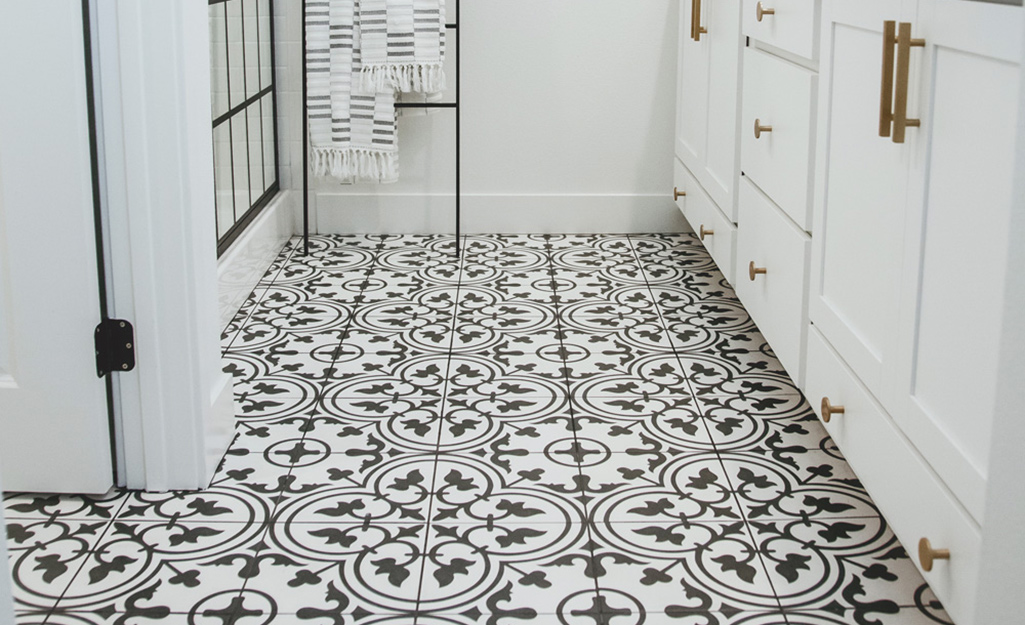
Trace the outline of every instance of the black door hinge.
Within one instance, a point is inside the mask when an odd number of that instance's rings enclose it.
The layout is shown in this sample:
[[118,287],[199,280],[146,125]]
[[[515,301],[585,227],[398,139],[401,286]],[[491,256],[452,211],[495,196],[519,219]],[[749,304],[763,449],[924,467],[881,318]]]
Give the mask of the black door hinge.
[[132,324],[128,321],[116,319],[106,319],[97,326],[95,332],[95,344],[98,376],[102,377],[108,373],[130,371],[135,368],[134,330]]

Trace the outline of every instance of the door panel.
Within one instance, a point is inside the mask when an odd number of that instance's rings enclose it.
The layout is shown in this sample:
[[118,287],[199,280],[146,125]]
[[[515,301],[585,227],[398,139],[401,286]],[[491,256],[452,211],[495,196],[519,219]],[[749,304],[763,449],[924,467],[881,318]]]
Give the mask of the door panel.
[[883,383],[895,363],[896,319],[898,314],[910,148],[879,136],[880,94],[883,20],[902,20],[901,8],[897,3],[873,1],[854,3],[824,3],[823,55],[820,79],[823,85],[819,122],[819,159],[816,176],[816,199],[810,318],[880,401],[887,405]]
[[908,131],[929,133],[916,142],[914,179],[924,182],[909,210],[905,262],[906,295],[902,306],[900,352],[906,355],[901,365],[901,390],[907,406],[894,413],[897,422],[976,519],[982,521],[995,394],[1002,301],[1008,254],[1007,229],[1011,210],[1019,79],[1022,9],[989,4],[923,0],[918,21],[913,22],[913,36],[926,39],[926,48],[911,62],[919,64],[917,91],[910,117],[922,117],[923,128]]
[[105,381],[96,376],[93,334],[100,317],[81,5],[80,0],[42,0],[35,2],[8,2],[0,4],[0,77],[6,95],[0,99],[0,377],[0,465],[4,487],[11,490],[104,493],[113,484]]
[[708,137],[707,127],[708,107],[708,79],[707,44],[705,40],[698,42],[691,37],[692,11],[688,3],[682,2],[680,13],[680,53],[678,79],[676,154],[693,172],[703,168],[705,159],[705,148]]
[[741,48],[740,21],[741,3],[736,0],[703,0],[704,12],[703,21],[707,23],[708,34],[702,36],[702,44],[707,49],[709,74],[707,114],[708,134],[706,148],[705,178],[701,181],[706,190],[719,207],[733,220],[737,220],[735,195],[738,181],[739,157],[737,142],[737,132],[741,78],[740,61]]

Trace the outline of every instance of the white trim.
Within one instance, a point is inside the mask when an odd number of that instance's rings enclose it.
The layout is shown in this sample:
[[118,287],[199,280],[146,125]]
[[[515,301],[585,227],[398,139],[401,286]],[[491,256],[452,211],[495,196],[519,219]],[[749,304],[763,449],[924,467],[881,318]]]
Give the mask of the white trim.
[[[552,194],[548,195],[494,194],[464,194],[462,200],[462,231],[468,233],[608,233],[685,232],[691,230],[671,197],[664,194]],[[311,213],[320,233],[450,233],[454,230],[455,207],[453,194],[355,194],[319,192],[311,196]]]
[[285,191],[278,194],[218,261],[218,281],[220,320],[220,327],[224,328],[232,319],[248,295],[256,288],[257,284],[288,240],[294,233],[296,212],[300,209],[301,192]]
[[218,348],[217,282],[209,70],[208,5],[195,1],[169,3],[99,0],[102,106],[114,298],[113,315],[133,321],[136,330],[137,370],[120,375],[124,463],[128,488],[158,491],[206,487],[234,432],[231,378],[222,371]]

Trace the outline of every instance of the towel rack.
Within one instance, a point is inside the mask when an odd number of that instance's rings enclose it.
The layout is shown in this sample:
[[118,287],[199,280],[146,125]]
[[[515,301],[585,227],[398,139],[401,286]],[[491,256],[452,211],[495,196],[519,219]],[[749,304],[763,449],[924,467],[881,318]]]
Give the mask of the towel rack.
[[[428,108],[453,109],[456,115],[455,138],[455,165],[456,169],[455,186],[455,252],[457,259],[461,254],[461,162],[460,65],[461,48],[460,41],[460,0],[455,0],[456,22],[444,24],[447,31],[456,31],[456,69],[455,102],[396,102],[396,108]],[[302,0],[302,110],[303,132],[303,233],[304,255],[309,255],[309,145],[307,83],[307,37],[306,28],[307,0]]]

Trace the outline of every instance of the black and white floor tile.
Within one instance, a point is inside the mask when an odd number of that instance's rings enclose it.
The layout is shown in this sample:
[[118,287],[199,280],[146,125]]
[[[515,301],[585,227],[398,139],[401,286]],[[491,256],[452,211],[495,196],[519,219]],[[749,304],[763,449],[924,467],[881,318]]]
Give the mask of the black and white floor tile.
[[209,490],[161,494],[117,492],[98,498],[8,493],[4,506],[19,622],[61,625],[167,623],[234,625],[304,622],[332,624],[449,625],[533,622],[592,625],[831,625],[844,624],[923,625],[950,621],[907,555],[724,279],[693,235],[466,236],[462,259],[454,258],[454,239],[443,236],[314,236],[309,256],[290,241],[222,335],[223,357],[235,380],[238,433]]

